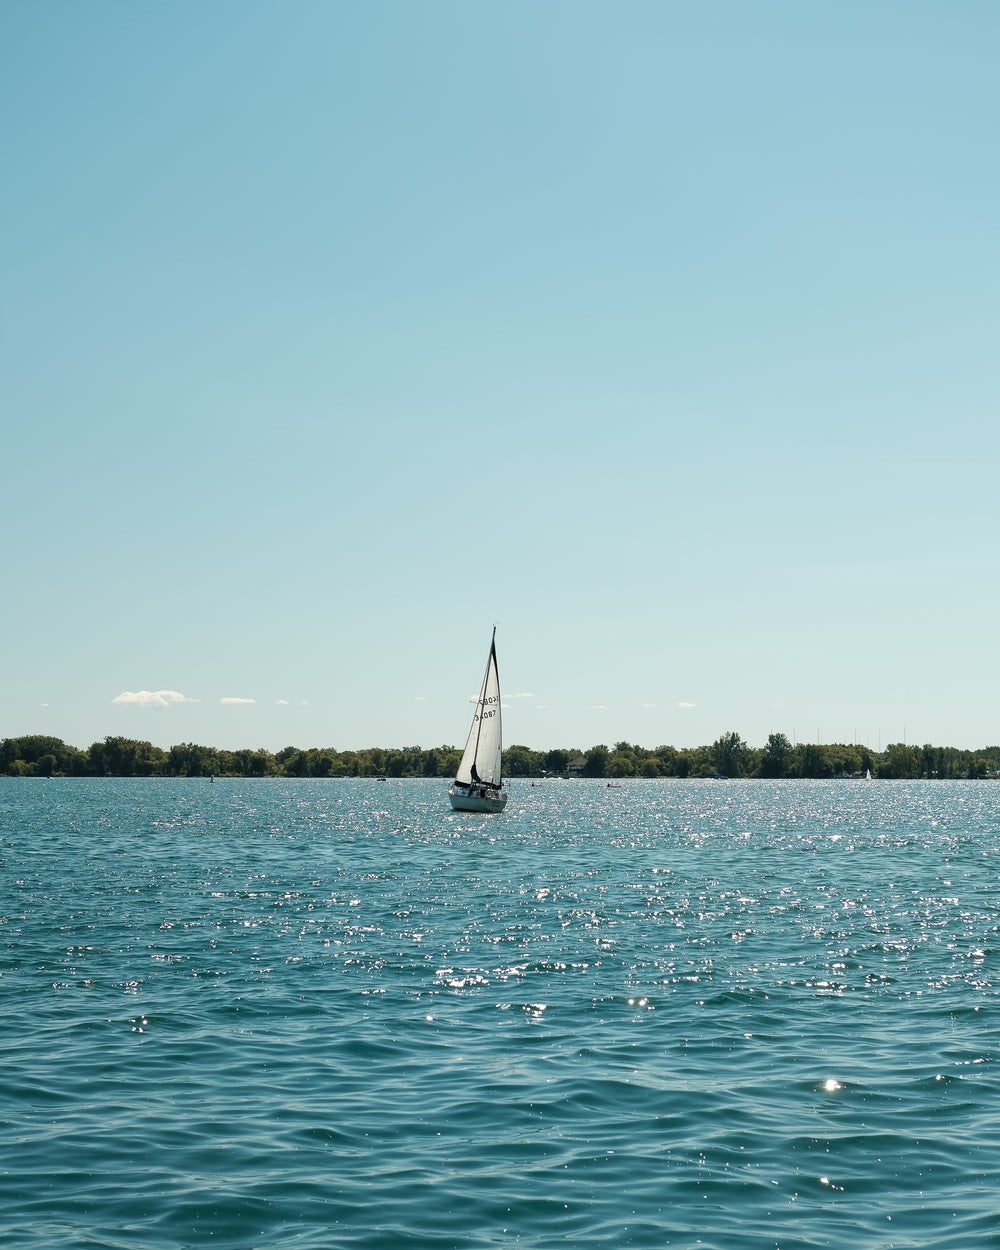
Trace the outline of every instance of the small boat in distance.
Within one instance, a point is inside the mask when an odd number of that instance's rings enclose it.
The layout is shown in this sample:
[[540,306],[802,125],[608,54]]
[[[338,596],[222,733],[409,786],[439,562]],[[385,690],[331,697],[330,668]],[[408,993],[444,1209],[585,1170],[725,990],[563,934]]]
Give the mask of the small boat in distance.
[[485,673],[465,749],[454,781],[448,792],[453,810],[491,813],[501,812],[507,801],[507,793],[503,788],[501,769],[502,742],[500,695],[497,666],[494,628]]

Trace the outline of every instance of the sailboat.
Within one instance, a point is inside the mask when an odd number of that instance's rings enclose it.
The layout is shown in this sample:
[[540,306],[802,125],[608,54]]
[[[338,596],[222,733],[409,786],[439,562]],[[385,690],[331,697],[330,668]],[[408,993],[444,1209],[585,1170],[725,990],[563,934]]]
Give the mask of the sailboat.
[[503,788],[501,769],[502,744],[500,695],[496,655],[494,627],[486,668],[471,727],[457,774],[448,793],[453,810],[492,813],[502,812],[507,801],[507,793]]

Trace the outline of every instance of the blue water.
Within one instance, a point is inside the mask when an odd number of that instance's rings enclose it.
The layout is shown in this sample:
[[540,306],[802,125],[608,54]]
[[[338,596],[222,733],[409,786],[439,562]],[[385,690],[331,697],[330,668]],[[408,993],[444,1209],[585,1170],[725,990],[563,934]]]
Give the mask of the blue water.
[[997,1083],[1000,890],[1000,783],[680,781],[515,783],[506,813],[496,817],[451,813],[442,781],[0,779],[0,1244],[7,1248],[372,1248],[561,1247],[852,1248],[1000,1246],[1000,1090]]

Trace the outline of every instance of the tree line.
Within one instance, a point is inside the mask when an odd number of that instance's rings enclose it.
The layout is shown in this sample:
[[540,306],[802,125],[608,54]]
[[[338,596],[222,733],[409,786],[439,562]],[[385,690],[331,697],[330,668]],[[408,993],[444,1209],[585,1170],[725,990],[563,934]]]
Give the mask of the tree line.
[[[584,751],[570,747],[540,751],[514,744],[504,752],[504,773],[508,777],[581,776],[610,779],[671,777],[822,778],[865,776],[888,779],[978,779],[1000,776],[1000,746],[971,749],[892,743],[882,752],[859,744],[792,744],[784,734],[772,732],[763,748],[750,747],[737,732],[727,732],[710,745],[680,749],[665,745],[650,749],[623,741],[610,748],[600,743]],[[187,742],[164,749],[147,742],[111,735],[83,750],[43,734],[0,740],[0,774],[19,776],[125,776],[342,777],[347,776],[454,777],[462,752],[455,746],[384,748],[339,751],[335,749],[287,747],[273,753],[262,748],[231,751]]]

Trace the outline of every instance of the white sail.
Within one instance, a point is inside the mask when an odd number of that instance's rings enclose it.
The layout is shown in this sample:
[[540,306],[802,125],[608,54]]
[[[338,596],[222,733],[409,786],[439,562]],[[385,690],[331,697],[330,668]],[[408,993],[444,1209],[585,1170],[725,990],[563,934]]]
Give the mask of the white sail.
[[494,628],[494,635],[472,724],[463,755],[456,776],[456,781],[463,786],[478,785],[499,788],[501,784],[501,765],[502,745],[500,695],[496,657]]

